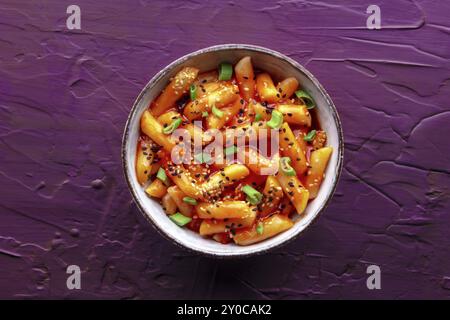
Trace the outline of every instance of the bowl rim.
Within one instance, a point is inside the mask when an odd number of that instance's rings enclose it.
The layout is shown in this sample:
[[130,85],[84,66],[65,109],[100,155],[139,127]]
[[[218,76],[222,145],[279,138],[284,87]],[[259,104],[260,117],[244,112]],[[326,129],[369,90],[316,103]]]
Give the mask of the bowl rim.
[[[141,213],[157,232],[172,243],[192,253],[199,254],[207,257],[222,258],[243,258],[253,256],[261,255],[292,242],[305,232],[319,217],[329,204],[336,190],[340,177],[343,165],[344,147],[344,142],[342,126],[337,110],[330,96],[318,80],[302,65],[293,59],[277,51],[260,46],[245,44],[220,44],[197,50],[182,56],[168,64],[153,76],[147,83],[136,98],[128,115],[124,129],[122,140],[121,149],[122,167],[126,182],[133,199]],[[129,141],[129,135],[132,118],[137,111],[139,102],[147,91],[153,87],[162,77],[179,65],[195,56],[209,52],[237,50],[242,49],[267,54],[286,61],[293,67],[301,71],[308,77],[325,99],[330,110],[337,128],[338,138],[338,156],[336,168],[336,175],[331,187],[331,191],[319,207],[316,214],[308,225],[304,228],[283,241],[275,243],[270,246],[246,253],[232,252],[233,251],[220,253],[215,252],[203,251],[188,246],[176,237],[173,237],[159,226],[152,216],[152,212],[147,213],[137,194],[133,188],[131,180],[133,178],[128,174],[128,170],[129,163],[126,156],[126,152]]]

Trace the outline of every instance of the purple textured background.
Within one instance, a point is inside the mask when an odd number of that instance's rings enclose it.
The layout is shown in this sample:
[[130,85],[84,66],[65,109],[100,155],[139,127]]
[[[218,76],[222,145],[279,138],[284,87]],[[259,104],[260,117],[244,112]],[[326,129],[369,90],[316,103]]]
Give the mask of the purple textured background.
[[[109,298],[442,298],[450,298],[450,142],[450,2],[446,1],[266,1],[80,1],[33,1],[1,0],[0,9],[0,298],[40,297]],[[122,131],[133,101],[147,81],[159,70],[173,60],[196,49],[221,43],[246,43],[264,46],[286,54],[303,64],[321,81],[335,102],[343,123],[346,144],[345,163],[338,189],[331,204],[317,222],[295,242],[264,256],[236,261],[221,261],[196,256],[176,247],[161,237],[142,217],[133,203],[122,174],[120,151]],[[81,6],[82,28],[79,32],[66,30],[66,7],[73,3]],[[66,288],[66,266],[75,263],[82,268],[82,289],[70,291]],[[366,30],[366,7],[377,3],[381,8],[383,30]],[[378,264],[382,271],[382,290],[366,289],[366,266]]]

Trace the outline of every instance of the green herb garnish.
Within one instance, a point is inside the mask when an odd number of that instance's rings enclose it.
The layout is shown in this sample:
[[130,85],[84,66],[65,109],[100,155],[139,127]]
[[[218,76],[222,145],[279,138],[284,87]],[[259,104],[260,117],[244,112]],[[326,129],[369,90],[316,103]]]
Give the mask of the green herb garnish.
[[169,125],[163,128],[163,130],[162,130],[164,134],[170,134],[176,129],[177,129],[182,122],[182,120],[181,118],[177,118]]
[[257,234],[261,235],[262,234],[264,230],[264,226],[263,223],[259,222],[256,228]]
[[304,101],[307,107],[307,109],[312,109],[315,107],[315,103],[313,99],[307,92],[302,90],[299,90],[295,92],[296,96]]
[[192,219],[183,215],[182,214],[177,212],[177,213],[174,214],[169,216],[170,219],[176,224],[181,227],[182,227],[189,223]]
[[226,157],[227,156],[235,154],[237,151],[237,147],[233,145],[233,146],[228,147],[224,149],[224,153]]
[[308,132],[308,134],[306,134],[303,138],[304,141],[306,141],[310,142],[315,138],[316,134],[316,130],[311,130],[313,131]]
[[196,98],[197,96],[197,87],[195,85],[191,85],[190,88],[190,98],[193,102]]
[[222,81],[229,80],[231,79],[233,73],[233,69],[231,64],[227,63],[221,63],[219,67],[219,75],[218,79]]
[[276,110],[273,110],[271,118],[267,123],[267,126],[273,129],[279,129],[281,126],[283,122],[283,115],[280,111]]
[[295,176],[296,174],[295,170],[290,166],[291,160],[289,157],[283,157],[279,159],[280,167],[280,168],[284,175],[289,176]]
[[205,153],[199,153],[195,155],[194,154],[194,159],[195,159],[197,163],[209,163],[211,160],[211,156],[209,154]]
[[167,185],[168,183],[168,178],[164,169],[163,168],[159,168],[156,175],[157,176],[155,177],[163,182]]
[[197,203],[196,199],[189,197],[183,197],[183,202],[187,203],[191,205],[197,205]]
[[212,107],[212,112],[214,115],[215,116],[218,118],[222,118],[224,114],[224,112],[219,109],[215,106]]
[[247,201],[251,203],[252,205],[256,205],[261,202],[263,195],[259,192],[249,185],[246,185],[242,187],[242,191],[247,195]]

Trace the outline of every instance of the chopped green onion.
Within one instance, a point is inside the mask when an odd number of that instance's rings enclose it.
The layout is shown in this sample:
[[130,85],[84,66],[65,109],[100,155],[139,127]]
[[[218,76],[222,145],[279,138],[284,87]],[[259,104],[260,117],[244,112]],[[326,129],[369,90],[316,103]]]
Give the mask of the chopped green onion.
[[263,195],[259,192],[249,185],[246,185],[242,187],[242,191],[247,195],[247,201],[254,205],[256,205],[261,202],[262,198]]
[[209,116],[209,113],[207,111],[203,111],[205,112],[202,112],[202,117],[204,118]]
[[159,168],[156,175],[156,178],[160,180],[166,184],[168,183],[168,178],[164,169],[163,168]]
[[273,129],[279,129],[281,126],[283,122],[283,115],[280,111],[276,110],[275,109],[272,113],[272,115],[271,119],[267,122],[267,126]]
[[256,114],[255,118],[254,119],[255,122],[260,121],[262,118],[261,114]]
[[166,127],[164,127],[162,131],[163,131],[164,134],[168,134],[172,133],[175,129],[177,129],[182,122],[182,119],[180,118],[176,118],[171,124]]
[[233,69],[231,64],[227,63],[221,63],[219,69],[219,77],[218,79],[222,81],[225,80],[230,80],[232,76],[233,72]]
[[302,90],[299,90],[295,92],[296,96],[304,101],[307,107],[307,109],[312,109],[315,107],[315,103],[313,99],[307,92]]
[[193,205],[197,205],[197,203],[196,199],[189,197],[183,197],[183,202]]
[[212,108],[212,112],[214,115],[215,116],[218,118],[222,118],[224,114],[224,112],[217,108],[216,108],[215,104]]
[[182,214],[177,212],[178,213],[172,214],[174,215],[169,215],[169,218],[176,224],[181,227],[182,227],[190,222],[191,222],[192,219],[183,215]]
[[224,152],[226,156],[228,156],[236,153],[237,151],[237,147],[233,145],[233,146],[228,147],[224,149]]
[[308,134],[306,134],[303,138],[304,142],[305,141],[311,142],[314,139],[316,134],[316,130],[311,130],[313,131],[308,132]]
[[190,88],[190,98],[193,102],[196,98],[197,94],[197,87],[195,85],[191,85]]
[[200,153],[195,155],[194,154],[194,159],[199,163],[207,163],[211,161],[211,156],[209,154],[205,153]]
[[256,228],[257,234],[261,235],[262,234],[264,230],[264,226],[263,223],[259,222]]
[[279,163],[280,161],[280,168],[284,175],[289,176],[295,176],[296,174],[295,170],[290,166],[291,160],[289,157],[281,157]]

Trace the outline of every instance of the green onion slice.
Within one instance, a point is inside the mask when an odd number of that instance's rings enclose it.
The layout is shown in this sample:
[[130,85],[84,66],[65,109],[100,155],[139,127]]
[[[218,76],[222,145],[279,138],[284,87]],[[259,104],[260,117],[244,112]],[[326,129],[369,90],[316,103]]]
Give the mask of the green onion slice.
[[273,110],[271,118],[267,123],[267,126],[273,129],[279,129],[281,126],[283,122],[283,115],[280,111],[276,110]]
[[303,137],[304,141],[306,141],[310,142],[315,138],[316,134],[316,130],[312,130],[309,132]]
[[226,157],[227,156],[235,154],[237,151],[237,147],[233,145],[233,146],[228,147],[224,149],[224,153]]
[[199,153],[195,155],[194,154],[194,159],[199,163],[209,163],[211,160],[211,156],[209,154],[205,153]]
[[182,119],[180,118],[176,118],[171,124],[166,127],[164,127],[162,131],[163,131],[164,134],[170,134],[176,129],[177,129],[182,122]]
[[256,228],[257,234],[261,235],[263,233],[264,229],[263,223],[261,222],[259,222]]
[[194,84],[190,86],[190,98],[193,102],[196,98],[197,94],[197,88]]
[[212,108],[212,112],[214,115],[215,116],[218,118],[222,118],[224,114],[224,112],[217,108],[215,107],[217,106],[213,106]]
[[280,164],[280,168],[284,175],[289,176],[295,176],[296,174],[295,170],[290,166],[291,160],[289,157],[282,157],[279,162]]
[[246,185],[242,187],[242,191],[247,195],[247,201],[251,203],[252,205],[256,205],[261,202],[263,195],[259,192],[249,185]]
[[168,178],[164,169],[163,168],[159,168],[156,175],[156,178],[160,180],[166,184],[168,183]]
[[295,92],[296,96],[304,101],[307,107],[307,109],[312,109],[315,107],[315,103],[313,99],[307,92],[302,90],[299,90]]
[[202,112],[202,117],[204,118],[209,116],[209,113],[207,111],[203,111],[205,112]]
[[191,205],[197,205],[197,203],[196,199],[189,197],[183,197],[183,202],[187,203]]
[[218,79],[222,81],[231,79],[233,73],[233,69],[231,64],[227,63],[221,63],[219,67],[219,77]]
[[256,114],[255,118],[254,119],[255,122],[260,121],[262,118],[261,114]]
[[169,216],[170,219],[176,224],[181,227],[182,227],[189,223],[192,219],[183,215],[182,214],[177,212],[177,213],[174,214]]

